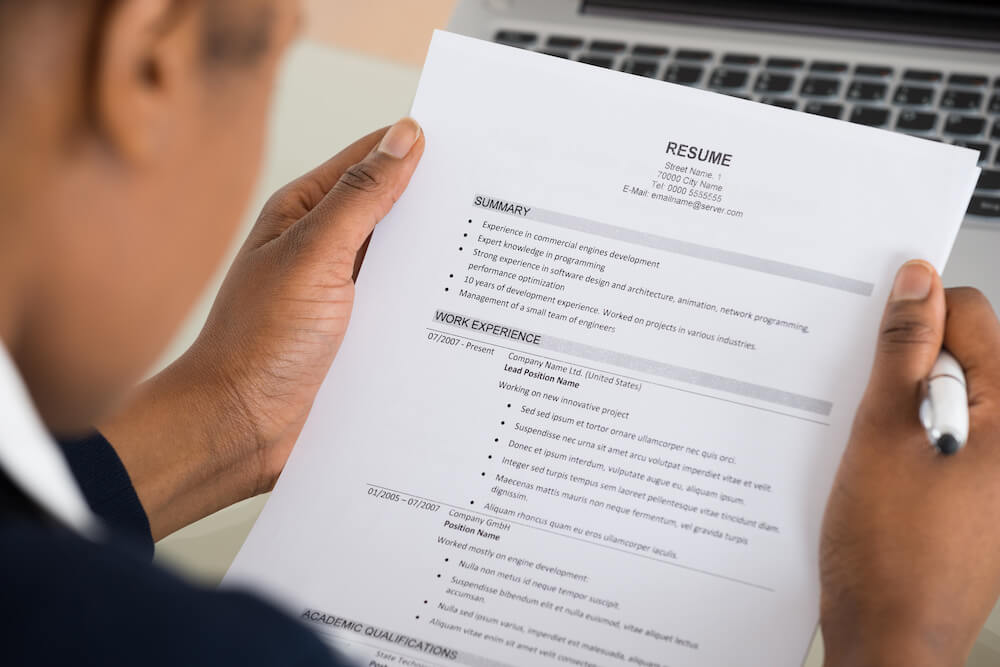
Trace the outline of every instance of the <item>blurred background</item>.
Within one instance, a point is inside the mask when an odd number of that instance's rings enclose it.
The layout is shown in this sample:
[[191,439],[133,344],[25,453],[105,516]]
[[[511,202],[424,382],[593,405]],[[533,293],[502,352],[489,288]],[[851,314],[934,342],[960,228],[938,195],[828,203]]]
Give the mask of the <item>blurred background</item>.
[[[457,0],[305,0],[306,20],[303,40],[291,51],[279,80],[266,159],[255,196],[246,212],[244,226],[225,263],[160,364],[166,365],[189,346],[202,326],[230,259],[253,223],[262,204],[272,192],[375,128],[387,125],[407,114],[419,79],[420,69],[433,28],[445,28]],[[210,585],[218,583],[240,547],[267,497],[260,497],[237,504],[158,542],[156,559],[183,574]],[[995,612],[967,665],[971,667],[1000,664],[1000,615]],[[815,667],[822,664],[822,643],[817,637],[806,664]]]

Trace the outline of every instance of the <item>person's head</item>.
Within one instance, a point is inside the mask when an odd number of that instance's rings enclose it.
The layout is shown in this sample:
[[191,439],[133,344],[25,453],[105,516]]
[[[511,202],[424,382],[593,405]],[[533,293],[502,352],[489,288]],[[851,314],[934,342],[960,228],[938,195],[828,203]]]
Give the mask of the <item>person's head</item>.
[[206,283],[231,240],[257,174],[277,64],[298,23],[298,2],[287,0],[0,0],[0,340],[11,351],[47,424],[59,433],[81,429],[108,410],[154,361]]

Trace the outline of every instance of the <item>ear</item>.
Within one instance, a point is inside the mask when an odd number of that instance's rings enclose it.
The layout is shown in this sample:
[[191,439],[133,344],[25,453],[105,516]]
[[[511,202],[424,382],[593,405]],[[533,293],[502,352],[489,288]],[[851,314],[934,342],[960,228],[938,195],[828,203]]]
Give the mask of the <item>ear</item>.
[[180,0],[120,0],[111,4],[96,39],[91,84],[94,90],[93,114],[99,132],[117,158],[134,163],[149,163],[168,144],[183,118],[183,105],[189,104],[195,88],[195,78],[191,76],[198,59],[198,32],[193,11],[179,12]]

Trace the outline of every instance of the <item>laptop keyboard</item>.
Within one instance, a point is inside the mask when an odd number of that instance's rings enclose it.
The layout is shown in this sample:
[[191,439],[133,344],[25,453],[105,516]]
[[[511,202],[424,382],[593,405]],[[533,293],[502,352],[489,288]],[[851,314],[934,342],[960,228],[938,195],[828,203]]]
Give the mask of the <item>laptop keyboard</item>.
[[637,75],[719,92],[749,100],[944,142],[979,150],[982,174],[967,213],[983,221],[1000,222],[1000,67],[991,72],[950,72],[918,68],[899,68],[880,64],[804,59],[760,53],[719,53],[704,49],[678,48],[656,44],[635,44],[570,35],[546,35],[520,30],[499,30],[493,39],[497,42]]

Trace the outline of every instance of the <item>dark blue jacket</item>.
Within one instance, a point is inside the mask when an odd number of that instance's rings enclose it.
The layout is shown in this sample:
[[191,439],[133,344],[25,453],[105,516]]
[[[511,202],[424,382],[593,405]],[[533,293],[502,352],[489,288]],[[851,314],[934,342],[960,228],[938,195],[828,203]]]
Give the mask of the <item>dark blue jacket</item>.
[[256,597],[242,592],[218,592],[195,587],[151,563],[153,543],[147,518],[121,460],[103,437],[97,436],[62,445],[87,500],[114,533],[106,543],[93,543],[47,520],[0,470],[0,665],[96,665],[104,667],[273,666],[344,666],[309,629]]

